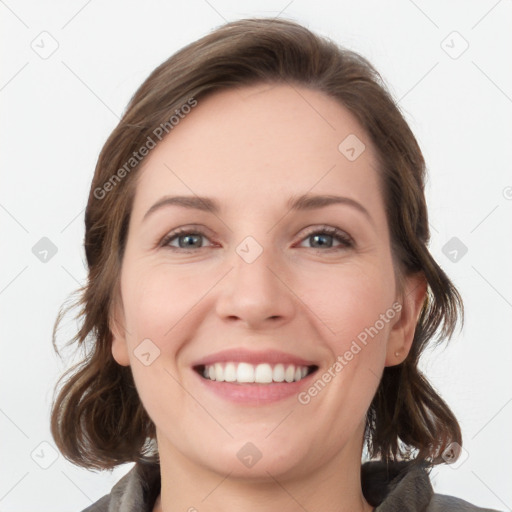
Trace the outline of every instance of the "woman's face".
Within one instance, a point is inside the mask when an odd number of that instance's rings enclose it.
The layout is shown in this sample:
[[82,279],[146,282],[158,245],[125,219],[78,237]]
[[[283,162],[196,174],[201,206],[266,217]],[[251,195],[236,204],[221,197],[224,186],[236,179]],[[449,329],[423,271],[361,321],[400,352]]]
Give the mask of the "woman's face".
[[[384,366],[402,362],[409,347],[418,310],[408,317],[406,305],[397,291],[384,204],[379,184],[376,155],[368,136],[347,109],[320,92],[282,85],[260,85],[223,91],[198,102],[197,106],[149,153],[139,174],[121,275],[122,306],[117,312],[112,350],[118,363],[131,366],[140,398],[156,426],[160,453],[231,476],[300,475],[361,451],[365,415],[379,383]],[[313,200],[319,196],[340,197],[339,201]],[[177,195],[188,200],[161,202]],[[204,208],[211,201],[217,209]],[[399,359],[393,353],[405,349]]]

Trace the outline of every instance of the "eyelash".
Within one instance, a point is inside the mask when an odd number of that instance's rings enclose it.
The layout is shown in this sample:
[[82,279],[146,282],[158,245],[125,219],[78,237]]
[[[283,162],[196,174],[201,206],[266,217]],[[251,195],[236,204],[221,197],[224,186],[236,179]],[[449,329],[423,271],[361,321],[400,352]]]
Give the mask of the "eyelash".
[[[330,247],[326,249],[316,248],[310,248],[322,252],[329,252],[348,249],[354,247],[355,244],[353,240],[349,235],[337,228],[326,226],[314,229],[308,232],[300,241],[304,240],[314,235],[326,235],[333,236],[337,241],[341,242],[342,246]],[[184,235],[199,235],[208,238],[205,232],[201,229],[180,228],[165,236],[159,245],[176,252],[189,253],[195,252],[206,247],[194,248],[189,250],[184,248],[169,246],[170,242]]]

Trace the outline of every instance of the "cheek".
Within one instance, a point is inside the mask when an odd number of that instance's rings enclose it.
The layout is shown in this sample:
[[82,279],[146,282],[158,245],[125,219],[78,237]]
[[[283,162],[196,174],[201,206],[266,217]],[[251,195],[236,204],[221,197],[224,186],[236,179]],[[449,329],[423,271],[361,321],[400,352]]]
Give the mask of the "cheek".
[[189,314],[208,289],[208,283],[186,272],[181,272],[177,267],[149,266],[145,268],[133,268],[132,273],[133,279],[127,285],[125,290],[126,298],[127,321],[131,327],[132,343],[138,344],[143,338],[150,338],[162,349],[163,340],[175,337],[174,333],[182,329],[183,325],[187,323]]
[[[345,352],[353,340],[365,341],[365,337],[371,339],[385,339],[389,331],[391,317],[394,313],[392,306],[395,297],[394,276],[392,271],[380,265],[347,265],[336,270],[332,268],[325,271],[324,275],[309,276],[313,284],[304,289],[305,303],[317,319],[325,336],[338,354]],[[383,323],[381,314],[386,317]]]
[[313,409],[324,418],[335,438],[345,439],[348,426],[355,425],[363,419],[378,386],[386,355],[387,340],[393,324],[396,320],[394,275],[379,271],[378,267],[368,268],[330,274],[323,287],[313,286],[308,291],[308,306],[315,314],[318,331],[322,333],[321,341],[328,350],[330,360],[327,367],[321,368],[311,386],[299,396],[299,402]]
[[183,278],[178,271],[156,266],[147,265],[143,268],[134,266],[127,268],[126,276],[131,276],[124,283],[123,294],[127,325],[127,341],[131,367],[137,391],[146,411],[155,424],[166,424],[169,432],[176,428],[178,433],[180,429],[172,411],[167,407],[162,407],[162,396],[170,400],[179,411],[183,399],[181,387],[178,383],[181,379],[176,359],[182,345],[187,338],[187,333],[191,328],[193,317],[190,313],[202,294],[190,286],[195,280]]
[[343,426],[359,420],[364,414],[369,405],[378,385],[386,354],[386,342],[397,314],[395,300],[395,283],[393,271],[384,265],[346,266],[338,272],[329,271],[329,279],[323,279],[323,286],[313,286],[308,289],[309,306],[320,320],[321,332],[325,333],[323,340],[329,350],[332,359],[328,368],[322,368],[317,377],[321,382],[311,387],[301,398],[303,403],[308,403],[321,393],[322,397],[318,404],[326,418],[329,418],[333,429],[342,428],[337,434],[342,434]]
[[194,334],[199,322],[197,316],[205,314],[205,309],[209,304],[205,296],[220,278],[211,272],[195,273],[185,271],[179,267],[159,264],[153,265],[127,266],[125,277],[131,276],[123,282],[123,301],[126,313],[127,331],[127,342],[132,370],[137,389],[147,411],[152,418],[152,411],[158,411],[162,408],[159,399],[162,392],[176,400],[182,400],[182,390],[177,383],[182,379],[180,364],[181,351]]

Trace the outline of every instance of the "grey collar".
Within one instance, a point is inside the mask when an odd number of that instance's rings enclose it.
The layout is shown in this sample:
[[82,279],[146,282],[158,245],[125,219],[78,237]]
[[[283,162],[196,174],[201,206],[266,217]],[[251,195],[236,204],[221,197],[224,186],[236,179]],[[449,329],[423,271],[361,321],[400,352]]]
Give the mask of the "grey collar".
[[[372,506],[377,507],[374,512],[390,512],[403,511],[420,512],[426,510],[434,492],[427,472],[426,462],[395,462],[371,461],[363,464],[361,468],[361,481],[363,493],[366,499]],[[113,487],[110,495],[103,498],[105,504],[109,508],[91,508],[84,511],[103,510],[110,512],[152,512],[154,505],[159,494],[161,485],[160,466],[156,463],[139,462]]]

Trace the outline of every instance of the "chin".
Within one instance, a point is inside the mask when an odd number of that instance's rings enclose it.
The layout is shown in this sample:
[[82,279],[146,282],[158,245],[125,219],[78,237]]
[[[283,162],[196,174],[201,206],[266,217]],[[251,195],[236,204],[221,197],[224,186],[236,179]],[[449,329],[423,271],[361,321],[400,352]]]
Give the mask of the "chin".
[[302,449],[292,443],[273,442],[268,439],[264,439],[265,435],[246,437],[247,441],[232,440],[228,443],[216,444],[222,447],[219,451],[208,451],[209,456],[207,461],[203,460],[204,464],[220,474],[229,474],[231,478],[252,479],[256,481],[267,482],[271,476],[284,478],[292,475],[296,476],[302,472],[307,473],[309,468],[305,468],[305,461],[310,459]]

